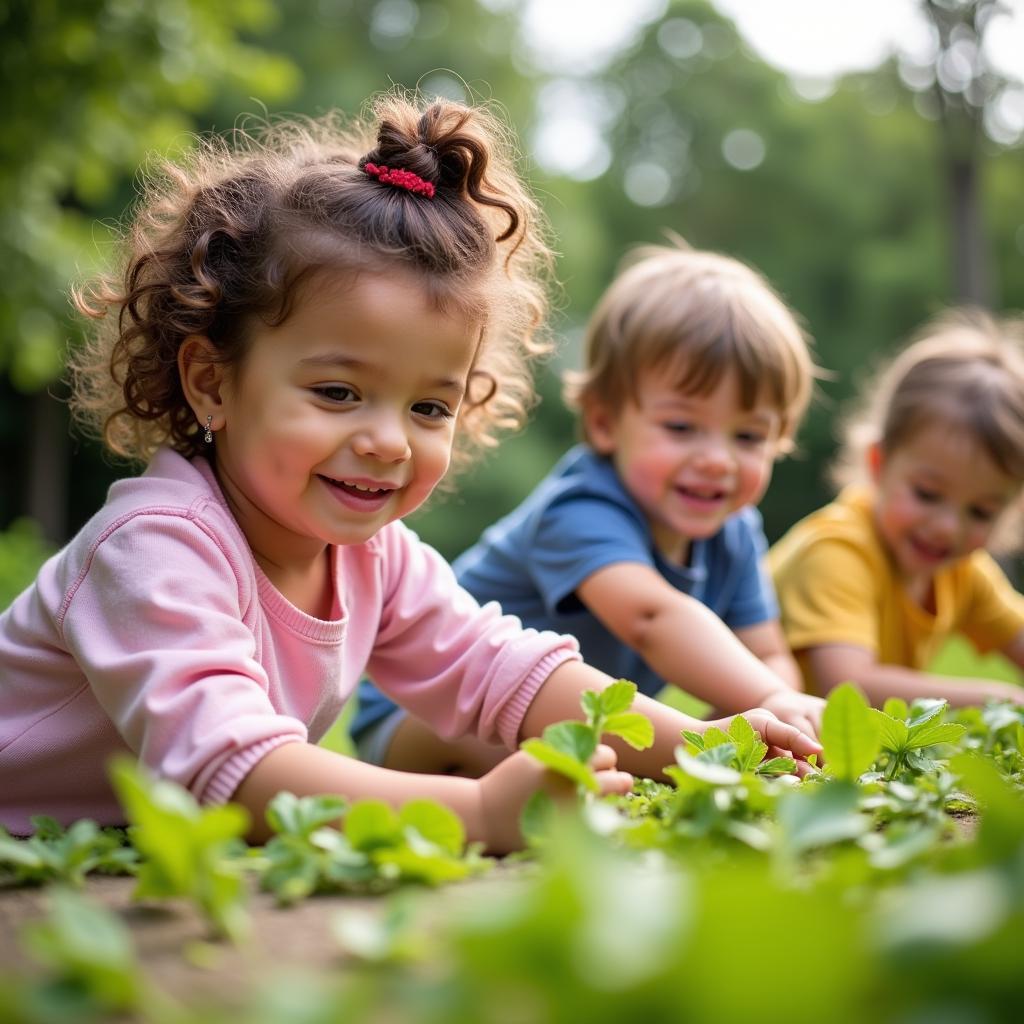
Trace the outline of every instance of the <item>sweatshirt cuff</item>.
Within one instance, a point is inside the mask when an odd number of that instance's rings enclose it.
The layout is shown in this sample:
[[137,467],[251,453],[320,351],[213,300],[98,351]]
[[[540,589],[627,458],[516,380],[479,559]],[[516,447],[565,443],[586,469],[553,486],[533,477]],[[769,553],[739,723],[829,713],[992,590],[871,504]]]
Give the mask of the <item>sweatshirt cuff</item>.
[[579,651],[563,647],[548,653],[537,663],[498,714],[496,724],[498,733],[507,748],[514,751],[518,747],[520,729],[527,710],[540,688],[556,668],[567,661],[582,661]]
[[200,794],[199,801],[201,805],[217,805],[229,802],[242,781],[259,762],[274,749],[285,744],[295,742],[304,742],[303,737],[293,734],[281,734],[263,740],[229,757],[219,768]]

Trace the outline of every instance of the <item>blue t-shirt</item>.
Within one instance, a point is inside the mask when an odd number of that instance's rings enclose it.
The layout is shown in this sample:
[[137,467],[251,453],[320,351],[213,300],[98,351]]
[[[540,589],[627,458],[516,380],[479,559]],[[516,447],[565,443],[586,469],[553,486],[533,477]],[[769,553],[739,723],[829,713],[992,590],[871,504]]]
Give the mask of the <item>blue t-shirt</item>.
[[[624,488],[610,461],[582,445],[570,450],[520,506],[484,532],[479,542],[458,558],[453,566],[460,583],[481,602],[498,601],[504,612],[518,616],[525,626],[571,634],[578,639],[584,661],[613,677],[631,679],[643,693],[654,696],[666,685],[638,654],[611,633],[581,602],[575,593],[579,585],[598,570],[613,563],[630,562],[649,565],[677,589],[699,600],[735,631],[779,618],[773,588],[762,561],[767,548],[759,512],[747,507],[729,518],[715,536],[690,543],[689,564],[683,567],[666,561],[656,550],[645,515]],[[359,708],[352,729],[354,735],[388,713],[395,705],[364,680],[359,690]]]

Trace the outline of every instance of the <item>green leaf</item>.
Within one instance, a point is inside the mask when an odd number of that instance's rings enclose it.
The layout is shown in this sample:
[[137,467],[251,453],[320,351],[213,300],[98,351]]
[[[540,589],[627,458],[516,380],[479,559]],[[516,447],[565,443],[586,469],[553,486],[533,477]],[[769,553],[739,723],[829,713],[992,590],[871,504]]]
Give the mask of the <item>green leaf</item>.
[[368,851],[398,845],[402,842],[402,830],[399,816],[392,807],[382,801],[374,800],[361,800],[352,804],[344,818],[343,833],[354,849]]
[[778,820],[783,832],[784,842],[791,852],[798,853],[814,848],[830,845],[859,837],[870,829],[871,823],[869,817],[858,812],[859,789],[848,782],[827,782],[821,785],[811,787],[805,786],[781,796],[778,808]]
[[528,846],[533,847],[542,845],[549,834],[555,811],[554,801],[550,794],[542,790],[536,790],[526,802],[520,816],[520,830]]
[[875,709],[871,709],[879,724],[880,730],[880,741],[883,748],[894,753],[902,753],[907,747],[907,741],[909,733],[909,728],[902,720],[891,716],[887,713]]
[[597,691],[588,691],[583,692],[581,696],[581,704],[587,716],[588,721],[592,722],[602,714],[601,694]]
[[599,694],[601,709],[604,714],[609,716],[628,711],[631,708],[637,692],[636,684],[625,679],[621,679],[602,690]]
[[765,761],[760,762],[754,769],[756,774],[764,776],[773,776],[785,774],[793,774],[796,770],[796,761],[791,757],[775,757]]
[[911,708],[911,716],[908,724],[912,735],[914,731],[944,713],[948,704],[945,699],[931,699],[917,698]]
[[609,715],[603,722],[603,732],[619,737],[635,749],[640,750],[649,748],[654,743],[654,729],[652,721],[641,713],[633,712],[618,712]]
[[348,801],[339,796],[329,795],[308,796],[300,798],[289,792],[281,791],[269,802],[266,813],[267,822],[276,833],[307,836],[317,829],[342,819]]
[[461,855],[465,842],[465,830],[461,819],[450,809],[432,800],[423,799],[411,801],[402,806],[399,812],[399,819],[402,825],[414,828],[418,833],[445,853],[455,856]]
[[714,785],[733,785],[739,783],[742,778],[741,774],[733,768],[705,758],[709,752],[705,752],[697,757],[692,757],[681,747],[676,747],[675,754],[678,767],[689,776]]
[[705,750],[721,745],[730,744],[732,741],[728,735],[716,726],[710,726],[703,733],[704,746]]
[[705,746],[703,734],[688,730],[682,730],[682,737],[698,750],[703,752]]
[[588,765],[573,755],[566,753],[543,740],[532,738],[523,742],[520,748],[531,755],[546,767],[565,776],[595,793],[600,789],[595,775]]
[[857,688],[852,683],[845,683],[831,691],[824,711],[821,735],[827,769],[839,778],[854,781],[874,763],[881,747],[881,723]]
[[593,730],[583,722],[567,721],[551,725],[544,729],[542,739],[546,744],[584,764],[588,762],[595,752],[598,740]]
[[907,702],[901,698],[895,697],[890,697],[884,703],[882,711],[888,716],[899,720],[903,723],[908,718],[909,712]]
[[735,715],[730,724],[728,734],[735,745],[737,765],[740,771],[749,771],[754,769],[762,760],[768,748],[759,735],[742,715]]
[[934,721],[930,721],[921,728],[910,732],[908,743],[909,749],[918,749],[942,743],[953,743],[960,739],[966,731],[965,726],[955,723],[946,723]]

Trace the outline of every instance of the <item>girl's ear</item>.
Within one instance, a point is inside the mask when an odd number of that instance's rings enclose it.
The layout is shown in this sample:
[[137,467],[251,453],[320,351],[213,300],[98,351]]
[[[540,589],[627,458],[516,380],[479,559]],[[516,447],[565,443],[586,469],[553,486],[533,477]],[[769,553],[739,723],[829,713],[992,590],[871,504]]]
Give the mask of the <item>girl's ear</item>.
[[179,373],[185,396],[199,423],[205,427],[209,416],[211,429],[215,431],[224,426],[224,415],[222,389],[224,384],[225,364],[216,361],[216,350],[208,338],[198,335],[190,335],[180,345],[177,358]]
[[870,477],[873,483],[877,484],[881,475],[885,459],[884,453],[879,442],[874,442],[868,448],[866,453],[868,469]]
[[602,455],[611,455],[614,451],[616,446],[614,429],[616,421],[616,416],[605,403],[595,398],[588,398],[581,409],[585,435],[594,450]]

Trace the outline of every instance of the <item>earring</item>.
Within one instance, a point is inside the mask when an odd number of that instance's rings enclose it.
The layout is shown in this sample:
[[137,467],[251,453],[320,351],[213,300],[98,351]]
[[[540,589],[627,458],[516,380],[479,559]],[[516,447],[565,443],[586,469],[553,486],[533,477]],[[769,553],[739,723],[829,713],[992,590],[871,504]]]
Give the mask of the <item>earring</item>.
[[206,425],[203,439],[206,444],[211,444],[213,441],[213,435],[211,427],[212,420],[213,418],[211,414],[206,417]]

